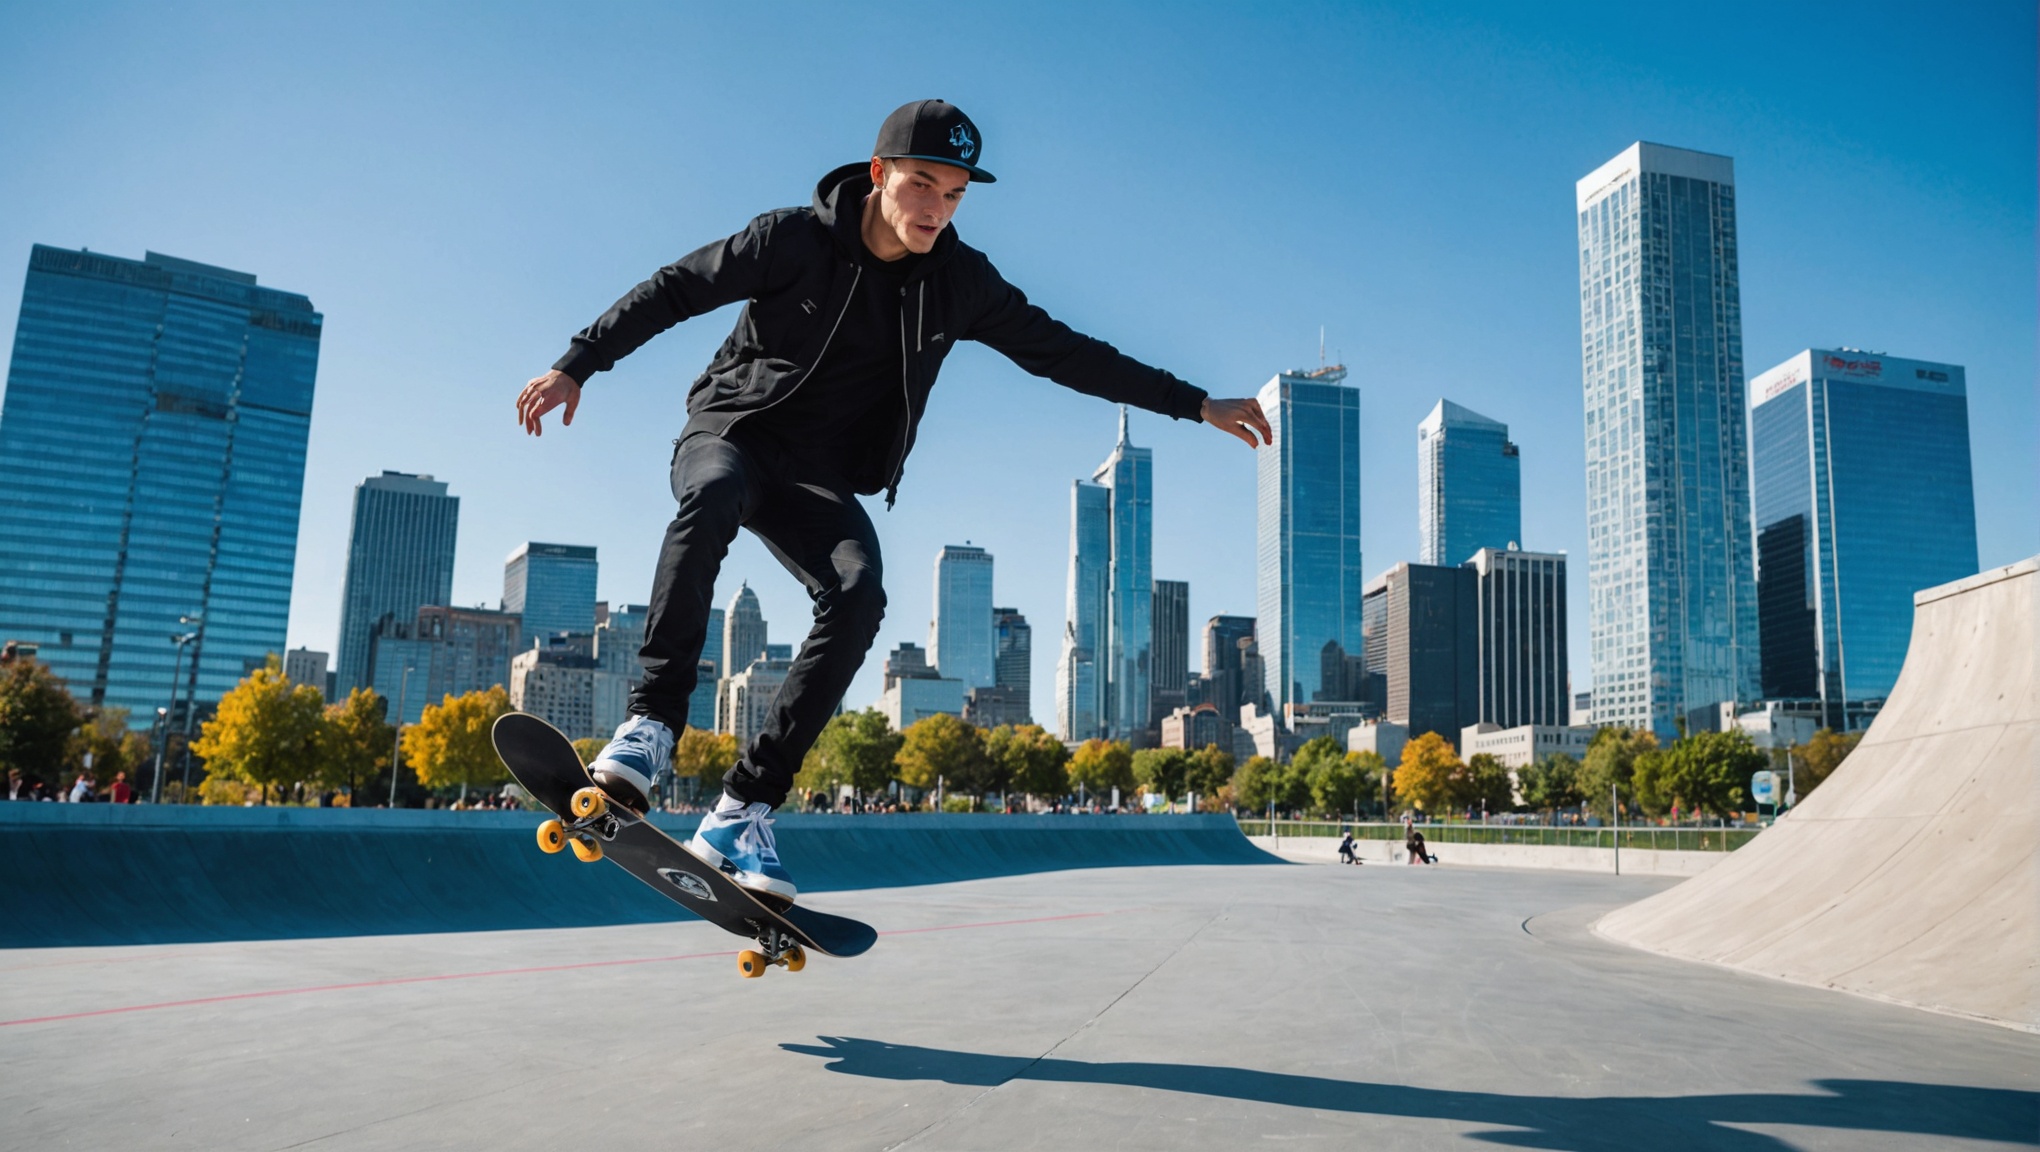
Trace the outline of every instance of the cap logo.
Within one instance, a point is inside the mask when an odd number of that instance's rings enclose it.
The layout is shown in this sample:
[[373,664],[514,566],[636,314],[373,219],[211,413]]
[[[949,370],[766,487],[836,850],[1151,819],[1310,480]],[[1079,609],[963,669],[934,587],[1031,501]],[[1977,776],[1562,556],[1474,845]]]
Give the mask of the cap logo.
[[952,127],[948,138],[950,145],[958,149],[959,157],[968,162],[976,151],[977,145],[971,134],[967,125],[959,124]]

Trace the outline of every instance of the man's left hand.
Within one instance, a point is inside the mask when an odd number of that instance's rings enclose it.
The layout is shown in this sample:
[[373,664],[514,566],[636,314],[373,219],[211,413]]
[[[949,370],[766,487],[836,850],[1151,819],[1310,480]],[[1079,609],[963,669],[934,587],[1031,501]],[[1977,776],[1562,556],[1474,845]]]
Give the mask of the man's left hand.
[[[1207,397],[1202,404],[1201,415],[1204,421],[1239,438],[1254,449],[1273,442],[1271,427],[1256,398],[1220,399]],[[1257,431],[1259,435],[1259,441],[1254,437]]]

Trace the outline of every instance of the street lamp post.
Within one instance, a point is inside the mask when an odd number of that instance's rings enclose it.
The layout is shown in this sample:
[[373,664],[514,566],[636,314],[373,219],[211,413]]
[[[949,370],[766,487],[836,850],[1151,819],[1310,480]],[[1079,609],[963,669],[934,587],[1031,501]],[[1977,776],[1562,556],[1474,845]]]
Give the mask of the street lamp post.
[[408,678],[414,667],[408,665],[404,668],[400,688],[400,694],[395,717],[392,762],[392,777],[388,807],[393,809],[395,805],[398,772],[401,747],[401,733],[407,700]]
[[164,770],[167,766],[167,755],[171,723],[174,716],[179,676],[184,647],[196,634],[174,634],[169,638],[175,646],[169,707],[163,711],[162,730],[152,789],[151,803],[160,803]]

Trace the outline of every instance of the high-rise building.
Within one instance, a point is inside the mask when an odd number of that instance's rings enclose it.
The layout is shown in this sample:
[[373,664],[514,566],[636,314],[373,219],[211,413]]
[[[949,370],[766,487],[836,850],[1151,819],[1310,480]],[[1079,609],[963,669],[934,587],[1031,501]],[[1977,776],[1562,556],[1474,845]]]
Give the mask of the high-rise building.
[[697,682],[689,698],[687,723],[689,727],[710,731],[716,730],[716,704],[719,682],[722,677],[725,611],[717,608],[710,611],[702,652],[697,663]]
[[1675,737],[1679,720],[1725,701],[1752,700],[1758,693],[1759,648],[1751,530],[1734,182],[1730,158],[1639,142],[1577,183],[1589,537],[1588,593],[1595,718],[1600,723],[1653,728],[1664,741]]
[[791,660],[765,658],[761,656],[751,661],[743,670],[722,680],[718,700],[718,718],[717,731],[734,735],[739,749],[747,749],[766,724],[773,703],[791,668]]
[[330,657],[326,652],[297,647],[286,652],[283,659],[283,671],[286,678],[295,684],[309,685],[325,693]]
[[439,705],[445,698],[510,684],[510,660],[517,653],[522,623],[516,614],[486,609],[426,605],[409,622],[386,617],[371,636],[368,660],[368,686],[385,699],[389,716],[403,715],[405,724],[418,722],[426,705]]
[[[139,261],[36,245],[31,251],[0,422],[0,637],[29,643],[83,704],[125,708],[139,719],[172,702],[174,673],[178,700],[215,701],[249,671],[284,651],[322,317],[304,296],[262,286],[249,274],[150,253]],[[180,647],[170,637],[192,633],[196,639]]]
[[598,564],[596,547],[530,542],[516,548],[505,561],[502,609],[522,615],[524,644],[562,632],[592,636],[594,630]]
[[989,687],[996,683],[996,650],[993,598],[994,557],[982,548],[968,545],[944,545],[936,559],[934,573],[934,612],[930,627],[929,649],[942,676],[963,682],[966,688]]
[[723,621],[720,663],[723,677],[727,678],[743,671],[753,660],[765,657],[768,644],[768,630],[757,595],[745,582],[731,599]]
[[1429,565],[1461,565],[1480,548],[1506,549],[1521,539],[1520,462],[1517,446],[1508,439],[1508,426],[1442,398],[1419,426],[1420,562]]
[[1314,370],[1280,373],[1261,388],[1258,398],[1275,434],[1273,443],[1257,453],[1257,642],[1266,670],[1266,689],[1274,716],[1280,718],[1289,704],[1321,699],[1325,647],[1330,642],[1346,655],[1361,651],[1360,601],[1365,579],[1362,567],[1360,485],[1360,392],[1345,383],[1345,368],[1335,365]]
[[1117,444],[1092,478],[1108,490],[1110,514],[1110,562],[1108,585],[1109,632],[1104,665],[1105,729],[1109,738],[1125,740],[1143,736],[1150,726],[1152,659],[1152,452],[1129,444],[1127,409],[1121,407]]
[[961,716],[965,713],[969,690],[960,680],[944,676],[927,662],[927,651],[911,643],[901,643],[888,657],[884,666],[882,695],[877,707],[895,731],[903,731],[920,720],[939,713]]
[[1103,736],[1106,713],[1102,667],[1110,630],[1109,585],[1111,555],[1111,493],[1102,485],[1080,480],[1071,485],[1071,539],[1065,623],[1057,669],[1057,721],[1059,733],[1066,742]]
[[1476,721],[1511,730],[1523,726],[1567,726],[1570,722],[1566,604],[1566,555],[1480,548],[1467,565],[1475,571],[1479,686]]
[[1914,592],[1973,574],[1979,567],[1963,367],[1844,349],[1807,349],[1753,380],[1751,422],[1763,697],[1820,701],[1829,726],[1839,730],[1860,725],[1861,705],[1883,700],[1895,681],[1911,635]]
[[460,500],[448,494],[447,485],[428,476],[385,471],[356,485],[350,528],[350,539],[342,603],[336,683],[341,694],[375,683],[369,649],[386,623],[409,628],[421,607],[450,603]]
[[1475,569],[1468,566],[1443,567],[1399,563],[1372,581],[1364,594],[1383,625],[1380,641],[1385,662],[1385,721],[1405,727],[1412,736],[1435,732],[1457,746],[1462,729],[1479,721],[1479,670],[1478,592]]
[[1206,699],[1218,708],[1221,715],[1228,723],[1237,723],[1239,707],[1244,703],[1259,701],[1263,687],[1258,678],[1248,679],[1243,672],[1241,641],[1251,639],[1255,633],[1255,617],[1219,615],[1208,618],[1203,637],[1203,657]]
[[1007,693],[1011,706],[1019,715],[1018,723],[1032,723],[1031,704],[1031,628],[1025,616],[1016,609],[995,607],[993,611],[995,630],[995,684]]
[[1155,724],[1186,704],[1189,676],[1189,584],[1183,581],[1155,580],[1153,584],[1151,617],[1153,632],[1150,716]]
[[630,694],[642,683],[643,671],[637,655],[645,640],[649,606],[624,604],[610,610],[596,625],[594,636],[594,655],[597,662],[593,699],[594,729],[598,735],[610,733],[627,718]]
[[609,735],[595,732],[593,707],[596,659],[565,646],[529,648],[518,652],[511,660],[510,700],[514,708],[542,718],[573,740]]

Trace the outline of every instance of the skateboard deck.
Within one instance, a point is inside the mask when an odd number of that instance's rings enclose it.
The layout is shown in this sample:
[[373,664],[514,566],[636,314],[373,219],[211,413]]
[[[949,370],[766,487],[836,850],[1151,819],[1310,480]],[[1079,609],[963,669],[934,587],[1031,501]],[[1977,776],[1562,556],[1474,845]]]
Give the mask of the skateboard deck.
[[875,943],[876,931],[859,921],[755,896],[706,863],[665,832],[621,806],[610,805],[588,775],[568,738],[539,717],[513,711],[498,718],[491,731],[494,748],[513,776],[530,795],[558,817],[539,826],[539,848],[553,854],[568,846],[582,862],[608,859],[671,900],[726,931],[758,941],[761,950],[740,952],[740,969],[746,977],[760,976],[766,967],[777,965],[796,972],[805,964],[805,949],[837,958],[860,955]]

